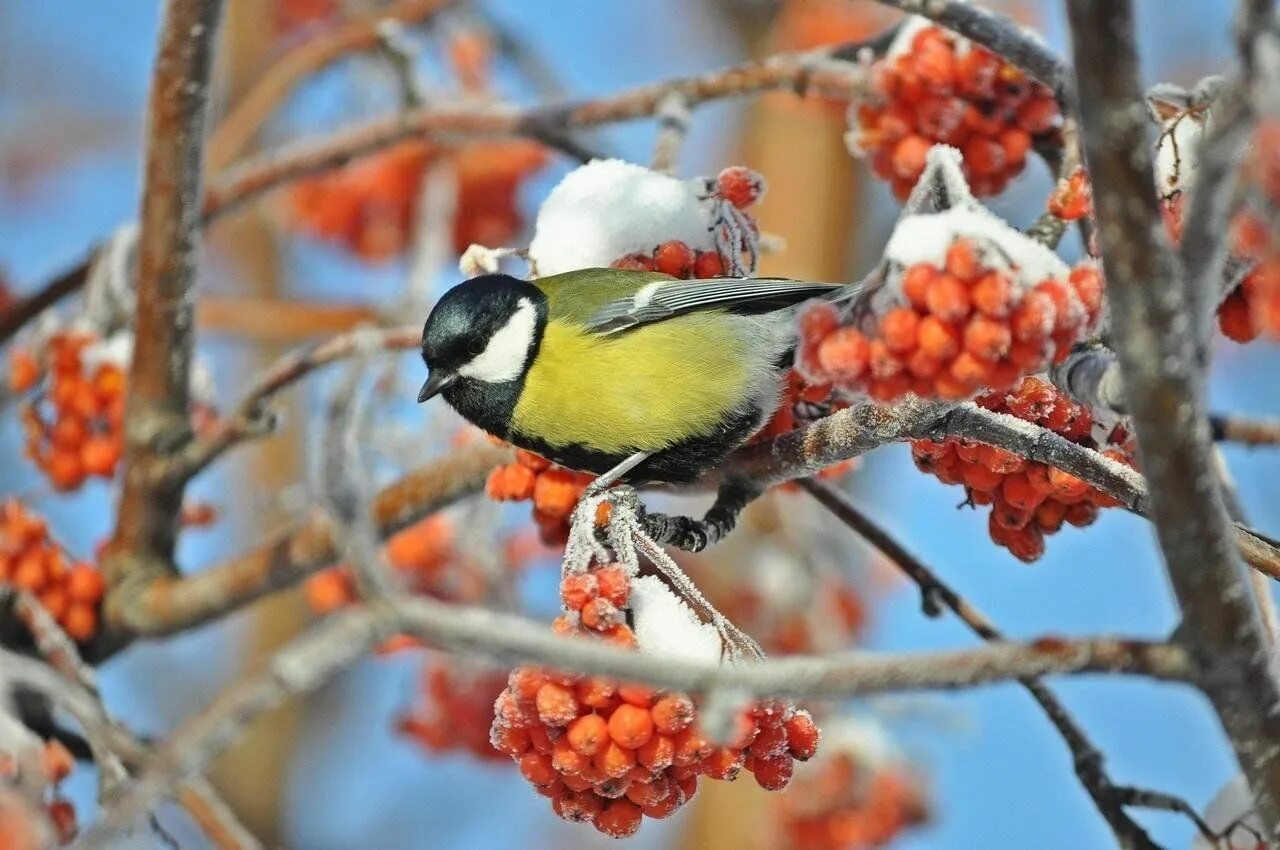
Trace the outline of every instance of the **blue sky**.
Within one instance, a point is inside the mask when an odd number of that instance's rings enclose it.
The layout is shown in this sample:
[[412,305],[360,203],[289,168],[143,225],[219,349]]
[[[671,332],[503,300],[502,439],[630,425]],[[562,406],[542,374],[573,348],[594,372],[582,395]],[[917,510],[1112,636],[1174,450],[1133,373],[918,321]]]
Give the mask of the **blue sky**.
[[[0,182],[0,263],[23,288],[76,260],[90,244],[136,212],[142,107],[154,40],[157,3],[67,1],[0,5],[0,154],[41,126],[65,139],[83,139],[86,150],[68,166],[42,176],[31,191]],[[427,760],[392,737],[389,721],[411,695],[416,671],[410,662],[366,663],[319,695],[310,708],[300,762],[290,789],[292,841],[302,847],[464,848],[560,846],[583,835],[559,823],[514,772],[455,758]],[[902,446],[874,455],[856,479],[861,503],[1014,636],[1116,632],[1158,637],[1170,631],[1177,616],[1147,523],[1110,510],[1089,532],[1068,531],[1053,538],[1041,563],[1024,567],[987,542],[983,517],[954,509],[958,492],[916,474]],[[1013,847],[1064,850],[1109,846],[1108,832],[1072,776],[1069,755],[1023,692],[1004,685],[961,695],[894,700],[880,707],[891,715],[939,715],[946,719],[897,723],[903,745],[927,777],[937,800],[936,823],[896,844],[905,850]],[[485,5],[542,51],[577,96],[723,65],[734,58],[713,11],[674,0],[646,3],[494,0]],[[1173,792],[1202,807],[1234,769],[1220,732],[1199,696],[1168,686],[1094,679],[1059,683],[1059,692],[1105,753],[1115,780]],[[233,665],[226,653],[237,641],[235,622],[160,645],[138,647],[107,668],[103,684],[126,715],[146,731],[159,732],[202,704]],[[1140,3],[1147,79],[1187,82],[1222,65],[1228,53],[1228,6],[1225,0]],[[1263,413],[1280,409],[1273,347],[1219,348],[1212,395],[1216,409]],[[973,641],[956,622],[922,618],[916,597],[905,591],[888,597],[876,612],[872,648],[917,649],[967,645]],[[1228,457],[1258,526],[1275,529],[1280,521],[1280,463],[1271,454],[1229,448]],[[108,530],[108,489],[91,487],[72,499],[44,498],[40,504],[73,547],[85,551]],[[723,105],[699,112],[684,163],[690,174],[721,168],[736,107]],[[304,252],[292,257],[315,293],[339,295],[361,268]],[[244,545],[232,534],[212,534],[185,544],[183,558],[199,564]],[[607,138],[623,154],[645,157],[652,128],[635,123],[608,131]],[[1159,841],[1185,848],[1191,830],[1176,817],[1142,816]],[[677,826],[650,824],[630,846],[664,846],[675,838]],[[214,365],[226,394],[237,386],[236,360],[217,349]],[[3,489],[29,493],[37,484],[28,470],[3,470]],[[314,122],[329,94],[306,95],[293,111]],[[1042,196],[1043,180],[1012,194],[1002,209]],[[1048,37],[1060,47],[1062,30],[1056,4],[1047,4]],[[0,449],[13,458],[19,435],[11,423],[0,428]],[[143,703],[136,696],[157,683],[170,683],[163,703]],[[389,285],[392,272],[358,280],[365,293]],[[198,485],[216,501],[225,478],[214,477]]]

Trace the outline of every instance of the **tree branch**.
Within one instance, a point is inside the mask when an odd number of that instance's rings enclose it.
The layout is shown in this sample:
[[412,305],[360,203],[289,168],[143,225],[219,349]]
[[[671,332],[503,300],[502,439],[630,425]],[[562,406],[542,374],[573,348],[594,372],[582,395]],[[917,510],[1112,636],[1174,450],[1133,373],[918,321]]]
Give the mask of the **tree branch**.
[[[923,611],[929,616],[938,616],[941,605],[953,613],[984,641],[1001,641],[1005,638],[985,615],[955,591],[889,533],[859,510],[847,496],[830,485],[813,478],[806,478],[797,482],[837,518],[890,560],[920,588]],[[1111,827],[1120,846],[1126,850],[1159,850],[1146,833],[1125,811],[1116,786],[1106,772],[1103,755],[1089,739],[1051,689],[1036,679],[1024,679],[1020,682],[1029,692],[1057,730],[1071,752],[1076,775],[1101,815]]]
[[193,477],[238,443],[271,430],[273,423],[265,406],[275,394],[325,365],[360,354],[381,351],[393,352],[416,349],[421,342],[421,329],[411,326],[384,329],[360,329],[333,337],[323,343],[286,354],[260,375],[234,411],[220,421],[213,431],[192,442],[154,470],[159,480],[170,486]]
[[[97,658],[113,653],[135,636],[158,636],[176,633],[214,620],[273,591],[291,585],[336,560],[337,552],[328,521],[317,516],[278,534],[256,549],[188,576],[159,576],[124,597],[111,613],[112,634],[94,649]],[[511,450],[479,439],[407,475],[377,494],[373,506],[378,532],[383,538],[481,489],[491,469],[511,459]]]
[[385,22],[413,25],[424,21],[457,0],[398,0],[385,7],[344,22],[296,45],[267,68],[209,136],[205,163],[210,172],[218,172],[240,155],[266,123],[301,82],[347,56],[379,47],[379,26]]
[[49,282],[36,292],[12,304],[0,314],[0,344],[4,343],[27,323],[66,296],[79,290],[86,282],[92,259],[91,257]]
[[1116,343],[1144,468],[1151,485],[1153,516],[1173,588],[1183,613],[1180,639],[1197,662],[1201,685],[1225,727],[1254,795],[1257,812],[1274,838],[1280,825],[1280,696],[1260,622],[1239,564],[1214,470],[1204,405],[1203,375],[1196,362],[1190,314],[1179,265],[1162,239],[1134,40],[1133,15],[1129,0],[1068,0],[1068,12],[1082,108],[1084,144],[1091,173]]
[[169,0],[165,8],[148,109],[148,136],[138,250],[137,308],[134,351],[129,371],[124,431],[126,447],[116,530],[103,566],[109,583],[107,609],[129,581],[170,572],[183,486],[155,487],[150,469],[164,455],[190,438],[188,403],[192,342],[192,296],[200,196],[200,166],[213,48],[223,5],[221,0]]
[[1086,672],[1125,672],[1175,680],[1187,672],[1184,651],[1166,644],[1114,639],[1066,640],[1051,638],[1028,644],[996,643],[972,650],[905,654],[847,653],[817,658],[795,658],[732,666],[709,665],[631,652],[601,642],[557,635],[536,621],[472,606],[453,605],[426,598],[388,600],[335,613],[284,647],[261,669],[227,688],[205,709],[183,725],[160,747],[144,772],[105,812],[102,820],[85,834],[85,847],[102,846],[149,808],[173,783],[197,772],[232,742],[249,721],[293,695],[313,691],[387,637],[402,632],[449,651],[481,654],[504,662],[535,663],[701,694],[722,689],[758,696],[833,698],[896,690],[963,688],[1021,677]]

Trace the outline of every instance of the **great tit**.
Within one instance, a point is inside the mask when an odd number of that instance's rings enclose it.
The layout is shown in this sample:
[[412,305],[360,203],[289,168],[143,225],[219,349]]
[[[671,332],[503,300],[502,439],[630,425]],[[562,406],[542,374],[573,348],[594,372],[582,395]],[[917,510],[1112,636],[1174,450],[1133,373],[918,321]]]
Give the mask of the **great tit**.
[[795,310],[802,301],[832,294],[844,286],[767,278],[723,278],[682,280],[651,272],[599,268],[579,270],[528,281],[502,274],[484,275],[457,285],[442,296],[425,322],[420,351],[430,373],[417,398],[421,403],[439,394],[463,417],[487,432],[567,467],[601,475],[611,472],[632,483],[691,483],[741,445],[770,418],[779,403],[782,377],[795,343]]

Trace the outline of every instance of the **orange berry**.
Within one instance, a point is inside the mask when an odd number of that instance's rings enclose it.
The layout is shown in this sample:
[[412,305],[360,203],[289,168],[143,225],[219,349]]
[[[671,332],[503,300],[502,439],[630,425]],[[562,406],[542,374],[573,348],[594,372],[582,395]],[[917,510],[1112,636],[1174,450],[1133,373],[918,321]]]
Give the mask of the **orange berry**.
[[652,704],[655,694],[654,689],[648,686],[635,683],[627,683],[619,686],[618,695],[623,701],[635,706],[648,709]]
[[616,695],[616,688],[612,680],[605,677],[596,676],[584,679],[577,685],[576,694],[578,701],[583,705],[600,710],[612,709],[620,702]]
[[942,274],[932,280],[926,293],[926,305],[933,315],[945,322],[958,322],[967,316],[971,308],[971,301],[967,289],[958,278],[950,274]]
[[969,321],[964,330],[964,344],[966,351],[977,357],[992,361],[998,360],[1007,353],[1012,342],[1012,334],[1007,324],[981,315],[975,315]]
[[11,390],[15,393],[23,393],[35,386],[40,378],[41,370],[37,361],[30,351],[22,349],[13,351],[10,358],[9,382]]
[[500,753],[514,757],[524,754],[530,748],[530,742],[528,734],[523,728],[502,726],[495,725],[491,731],[490,740],[491,746]]
[[626,649],[634,649],[637,645],[637,640],[633,631],[624,623],[615,626],[607,630],[599,633],[607,642]]
[[565,737],[576,752],[587,757],[593,756],[601,750],[609,739],[609,732],[608,723],[601,716],[594,714],[589,714],[577,718],[569,724]]
[[122,456],[121,440],[117,437],[102,435],[94,435],[87,438],[80,448],[79,455],[82,466],[87,474],[102,477],[112,477]]
[[85,603],[91,605],[96,604],[102,597],[105,591],[105,581],[100,571],[87,563],[77,563],[70,570],[66,580],[67,591],[73,601]]
[[798,710],[789,719],[784,722],[789,752],[797,760],[806,761],[815,755],[821,738],[821,734],[810,713],[804,710]]
[[1239,343],[1248,343],[1258,336],[1259,330],[1253,323],[1249,303],[1238,289],[1225,299],[1220,307],[1217,314],[1219,327],[1225,336]]
[[570,790],[560,796],[557,808],[553,802],[553,807],[558,815],[566,820],[574,822],[593,822],[597,819],[604,808],[604,801],[590,790]]
[[626,798],[637,805],[643,807],[656,805],[672,793],[671,781],[666,776],[658,776],[647,782],[634,782],[627,788]]
[[70,604],[70,598],[64,586],[54,585],[45,588],[40,592],[38,598],[40,603],[53,618],[60,621],[64,618]]
[[1031,150],[1032,140],[1030,134],[1023,129],[1010,127],[1002,131],[998,138],[999,143],[1003,150],[1006,168],[1020,169],[1025,162],[1027,154]]
[[902,361],[893,354],[882,339],[872,339],[869,345],[868,360],[870,373],[875,378],[883,380],[888,379],[900,374],[904,369]]
[[52,783],[57,783],[69,776],[74,768],[74,758],[63,744],[55,740],[46,742],[41,753],[41,770],[47,780]]
[[611,800],[596,817],[594,823],[599,831],[613,838],[623,838],[634,834],[639,828],[642,818],[642,812],[639,806],[627,799]]
[[860,378],[867,367],[870,354],[870,344],[864,335],[853,327],[843,327],[825,338],[820,344],[818,350],[818,361],[825,375],[836,382],[852,383]]
[[724,272],[724,262],[717,251],[698,251],[693,266],[693,276],[700,279],[713,278],[723,276]]
[[672,765],[675,754],[675,745],[672,738],[664,734],[655,734],[645,743],[639,746],[636,751],[637,759],[640,764],[654,771],[663,770]]
[[561,600],[566,608],[572,610],[581,610],[585,604],[596,598],[598,591],[596,576],[591,572],[569,575],[562,579],[560,587]]
[[654,271],[654,266],[653,257],[637,252],[629,254],[617,259],[610,264],[611,268],[636,271]]
[[63,449],[54,449],[45,461],[44,468],[54,489],[60,491],[68,491],[78,488],[85,481],[86,471],[78,453],[73,452]]
[[840,320],[840,314],[837,306],[825,301],[815,301],[804,307],[800,313],[798,320],[800,336],[807,341],[816,343],[837,330]]
[[318,613],[328,613],[354,601],[355,595],[349,576],[341,568],[330,568],[314,575],[308,579],[305,585],[305,594],[309,607]]
[[961,334],[959,330],[936,316],[926,316],[920,321],[917,340],[920,353],[938,361],[948,361],[959,352],[961,345]]
[[711,745],[696,727],[691,726],[678,733],[672,738],[675,749],[673,764],[679,766],[689,765],[700,760],[710,753],[712,749]]
[[551,757],[546,754],[538,752],[527,752],[517,759],[520,772],[531,784],[542,786],[550,785],[558,780],[558,775],[552,763]]
[[927,154],[933,143],[921,135],[913,134],[905,137],[898,141],[894,147],[891,160],[893,174],[901,178],[915,181],[923,171],[925,167]]
[[693,703],[686,695],[679,693],[667,693],[660,697],[653,705],[651,711],[653,721],[657,731],[665,735],[672,735],[684,730],[692,723],[695,713]]
[[713,779],[731,781],[735,779],[744,765],[744,756],[741,751],[727,747],[719,747],[703,760],[701,767],[704,774]]
[[535,722],[531,722],[526,727],[526,731],[529,737],[532,748],[537,752],[548,755],[553,751],[554,744],[546,727]]
[[581,612],[583,626],[594,631],[607,631],[622,624],[623,615],[620,609],[607,599],[598,597],[591,600],[584,605]]
[[1066,507],[1065,520],[1074,527],[1085,527],[1095,522],[1099,514],[1099,506],[1090,501],[1080,501]]
[[86,604],[74,601],[67,610],[66,615],[61,624],[68,635],[78,642],[84,642],[94,635],[97,629],[97,614],[95,609]]
[[1056,313],[1053,302],[1047,293],[1037,291],[1032,291],[1025,294],[1022,300],[1015,309],[1010,319],[1010,326],[1014,337],[1017,341],[1030,342],[1038,342],[1047,338],[1054,328],[1056,321]]
[[17,587],[35,593],[42,591],[49,579],[49,552],[44,546],[26,551],[14,564],[10,581]]
[[630,587],[630,578],[626,570],[622,565],[614,564],[596,570],[594,574],[597,581],[599,596],[607,600],[620,608],[625,607],[629,599]]
[[560,774],[569,775],[576,775],[589,763],[589,757],[578,752],[573,747],[567,736],[562,736],[553,742],[552,751],[552,765]]
[[744,209],[755,203],[764,192],[764,180],[760,174],[743,166],[731,166],[724,169],[717,175],[716,186],[718,194],[732,205],[740,209]]
[[59,418],[50,430],[50,441],[56,447],[64,449],[78,449],[88,436],[88,428],[84,419],[74,416],[67,415]]
[[889,310],[880,321],[880,334],[888,350],[896,354],[906,354],[916,349],[916,338],[920,317],[915,311],[909,308],[900,307]]
[[615,709],[608,722],[609,733],[612,739],[620,745],[632,749],[640,747],[652,738],[654,730],[654,724],[649,710],[625,702]]
[[552,682],[547,682],[540,687],[535,699],[539,718],[548,726],[565,726],[577,716],[578,705],[572,689]]
[[593,765],[607,777],[616,779],[625,776],[636,763],[636,757],[633,750],[623,747],[615,741],[610,740],[593,756]]
[[961,383],[971,387],[986,386],[994,372],[995,365],[993,361],[981,358],[968,351],[962,351],[953,360],[950,369],[951,376]]
[[760,787],[766,790],[775,791],[785,788],[789,783],[794,771],[794,760],[789,754],[785,753],[772,758],[757,759],[753,768],[753,775]]
[[935,278],[941,274],[939,268],[927,263],[919,263],[906,268],[901,280],[902,291],[912,307],[919,311],[923,311],[927,309],[926,295],[930,285]]
[[957,238],[949,246],[945,256],[945,266],[948,273],[965,282],[975,279],[982,271],[977,251],[974,245],[969,239]]
[[571,471],[555,468],[551,468],[538,475],[533,495],[534,504],[541,511],[552,516],[567,517],[571,514],[584,488]]
[[1048,481],[1056,498],[1069,504],[1084,497],[1090,488],[1086,482],[1067,472],[1050,466],[1048,470]]
[[1045,499],[1036,507],[1034,517],[1036,524],[1045,532],[1050,533],[1058,531],[1063,525],[1067,511],[1067,505],[1054,499]]
[[678,278],[683,278],[687,276],[695,261],[694,251],[685,242],[678,240],[669,240],[659,245],[654,253],[654,262],[655,270]]
[[1001,496],[1010,506],[1023,511],[1035,511],[1044,496],[1032,486],[1026,474],[1012,474],[1005,477],[1001,486]]
[[956,401],[964,399],[971,395],[973,391],[973,386],[954,377],[949,370],[941,372],[933,378],[934,393],[939,398],[945,400]]
[[998,141],[980,136],[973,136],[963,145],[962,152],[964,164],[971,174],[980,177],[990,177],[1000,174],[1005,166],[1005,149]]

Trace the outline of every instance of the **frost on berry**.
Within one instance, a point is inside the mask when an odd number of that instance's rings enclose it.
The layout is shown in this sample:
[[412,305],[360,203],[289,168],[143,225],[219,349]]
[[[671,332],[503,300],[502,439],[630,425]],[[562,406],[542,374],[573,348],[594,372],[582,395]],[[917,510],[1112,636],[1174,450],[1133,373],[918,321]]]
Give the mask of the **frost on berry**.
[[[911,445],[916,466],[947,484],[964,485],[968,503],[976,508],[989,507],[988,528],[991,538],[1023,562],[1033,562],[1043,555],[1046,537],[1059,531],[1064,525],[1085,526],[1096,520],[1100,508],[1116,506],[1117,501],[1067,472],[1031,461],[996,447],[950,438],[944,441],[918,440]],[[1075,443],[1101,452],[1113,461],[1134,466],[1133,455],[1123,429],[1108,429],[1096,422],[1090,409],[1074,402],[1042,377],[1026,377],[1011,391],[991,392],[976,399],[979,405],[994,412],[1008,414],[1050,430]]]
[[[728,780],[744,772],[753,774],[761,786],[775,791],[789,782],[795,760],[813,757],[821,735],[810,716],[781,701],[763,701],[740,709],[731,719],[736,730],[730,741],[717,745],[699,727],[699,705],[686,694],[600,677],[526,667],[514,670],[495,702],[490,737],[494,749],[512,758],[524,776],[565,820],[592,824],[602,834],[621,838],[635,833],[645,818],[667,818],[692,798],[700,776]],[[702,621],[658,576],[637,577],[625,564],[590,562],[585,569],[567,569],[560,585],[565,614],[553,626],[557,632],[612,643],[642,653],[721,664],[724,647],[719,629]],[[600,607],[617,612],[617,617],[600,617],[590,613]]]
[[887,54],[872,66],[871,97],[851,106],[850,117],[855,127],[848,136],[851,149],[868,157],[874,173],[888,181],[899,199],[906,199],[925,167],[926,154],[931,146],[940,142],[958,148],[963,155],[965,175],[978,197],[998,194],[1023,168],[1033,141],[1058,134],[1062,119],[1052,92],[997,55],[921,18],[912,18],[904,25]]
[[1016,230],[974,203],[939,212],[908,215],[899,222],[884,251],[884,281],[856,306],[853,316],[838,316],[830,305],[812,305],[800,318],[800,350],[797,361],[807,381],[831,384],[843,393],[864,393],[877,401],[889,401],[911,393],[923,398],[964,399],[984,390],[1010,389],[1022,375],[1037,372],[1058,361],[1096,324],[1102,307],[1101,277],[1090,263],[1071,271],[1051,250]]

